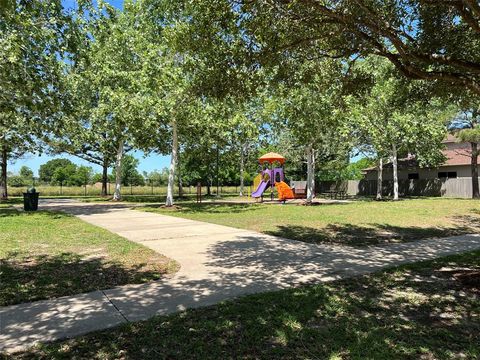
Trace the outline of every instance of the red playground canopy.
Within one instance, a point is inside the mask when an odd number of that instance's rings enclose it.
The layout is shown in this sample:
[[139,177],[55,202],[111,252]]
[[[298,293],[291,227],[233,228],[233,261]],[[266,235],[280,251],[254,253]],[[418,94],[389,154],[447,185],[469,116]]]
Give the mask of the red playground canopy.
[[281,164],[284,164],[286,159],[281,155],[277,153],[271,152],[262,156],[258,159],[261,164],[265,163],[267,162],[271,164],[276,161],[277,161]]

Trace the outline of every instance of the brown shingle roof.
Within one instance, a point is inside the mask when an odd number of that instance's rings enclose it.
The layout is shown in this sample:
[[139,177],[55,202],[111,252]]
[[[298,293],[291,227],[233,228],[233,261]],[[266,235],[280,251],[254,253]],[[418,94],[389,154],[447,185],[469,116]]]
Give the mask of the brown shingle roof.
[[[458,146],[460,147],[453,149],[448,149],[443,151],[444,155],[447,157],[447,161],[442,165],[444,166],[465,165],[469,165],[471,162],[471,150],[468,148]],[[457,144],[460,145],[464,145],[462,144]]]
[[[445,163],[440,166],[451,166],[466,165],[470,165],[471,161],[471,149],[470,144],[465,142],[461,143],[457,142],[457,138],[453,134],[448,134],[444,142],[446,148],[442,151],[447,159]],[[417,165],[414,159],[405,158],[407,159],[399,159],[398,163],[399,169],[404,168],[415,168]],[[363,170],[368,171],[376,170],[375,166],[369,168]],[[391,163],[385,164],[385,168],[392,167]]]

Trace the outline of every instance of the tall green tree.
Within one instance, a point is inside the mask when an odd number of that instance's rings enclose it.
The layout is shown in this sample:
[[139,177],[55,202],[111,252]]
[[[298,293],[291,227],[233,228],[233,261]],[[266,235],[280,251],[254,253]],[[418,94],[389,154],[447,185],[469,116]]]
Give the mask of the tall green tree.
[[19,175],[25,179],[31,180],[33,178],[34,174],[32,170],[32,169],[25,165],[20,168]]
[[[132,185],[137,186],[141,186],[145,185],[145,180],[138,170],[138,166],[140,161],[133,156],[128,154],[123,157],[122,169],[121,172],[122,181],[122,185],[128,186]],[[114,171],[116,174],[116,170],[114,167]]]
[[248,160],[254,152],[256,145],[261,142],[261,138],[265,131],[262,121],[261,112],[262,102],[251,100],[232,107],[233,112],[228,125],[227,125],[230,130],[227,134],[229,147],[233,150],[234,157],[238,158],[239,166],[238,165],[239,177],[239,196],[245,196],[245,176],[248,165]]
[[[272,126],[277,128],[283,135],[283,145],[289,153],[291,157],[295,158],[295,154],[300,154],[300,158],[307,164],[307,203],[311,203],[315,194],[315,183],[316,165],[323,165],[337,158],[347,158],[351,146],[346,136],[343,135],[341,130],[345,119],[341,110],[342,106],[343,87],[342,78],[342,66],[340,62],[327,60],[298,63],[298,70],[295,76],[286,79],[270,97],[270,102],[267,107],[273,106]],[[282,122],[284,126],[278,127]]]
[[46,1],[5,0],[0,11],[0,149],[1,176],[0,180],[1,198],[7,198],[7,165],[9,160],[19,156],[28,151],[40,150],[39,139],[58,111],[62,93],[60,77],[62,67],[60,59],[69,48],[68,36],[72,19],[64,10],[60,0]]
[[175,178],[181,179],[181,175],[177,178],[179,149],[186,140],[197,136],[200,122],[206,120],[203,101],[194,90],[189,65],[191,61],[190,55],[179,51],[173,40],[173,33],[176,29],[166,26],[164,8],[162,2],[140,1],[137,4],[142,31],[138,33],[139,39],[137,50],[142,60],[142,68],[143,72],[142,81],[144,93],[149,98],[148,116],[143,119],[148,128],[148,135],[140,145],[143,151],[152,151],[162,154],[169,153],[171,158],[170,162],[167,188],[166,205],[171,206],[174,202],[173,196],[174,192]]
[[378,177],[377,200],[382,198],[381,190],[383,161],[384,157],[388,157],[392,163],[393,171],[393,199],[397,201],[399,197],[398,174],[398,163],[399,155],[414,155],[420,166],[434,166],[440,164],[444,159],[441,152],[446,132],[447,118],[453,113],[442,103],[430,98],[422,96],[422,88],[398,76],[396,69],[389,63],[379,59],[371,58],[359,65],[360,71],[366,71],[373,76],[373,84],[369,92],[363,96],[350,98],[350,113],[352,117],[352,132],[372,146],[378,158]]
[[86,185],[91,182],[93,174],[93,170],[91,167],[82,165],[77,167],[75,176],[76,184],[79,185]]
[[[350,60],[372,54],[388,59],[405,77],[443,83],[480,96],[480,6],[477,1],[467,0],[401,0],[397,1],[377,0],[291,0],[281,1],[259,0],[218,1],[200,0],[186,3],[179,0],[172,2],[172,13],[185,24],[183,34],[193,40],[190,45],[216,61],[223,58],[225,64],[234,56],[247,55],[241,60],[234,60],[238,64],[277,65],[290,57],[301,58],[315,58],[326,57]],[[230,47],[235,47],[230,51],[220,51]]]
[[135,23],[137,17],[136,6],[132,1],[125,1],[123,12],[104,2],[99,2],[97,6],[91,5],[86,8],[79,7],[76,14],[76,40],[78,45],[67,68],[65,84],[69,96],[68,107],[63,118],[63,125],[49,141],[57,152],[67,152],[102,167],[102,194],[107,195],[108,168],[115,164],[116,174],[114,200],[121,200],[122,164],[124,154],[130,150],[145,133],[143,129],[143,112],[145,107],[140,78],[140,60],[136,51],[136,43],[139,39],[140,30],[136,28]]
[[464,111],[454,118],[451,124],[452,128],[460,142],[466,142],[470,144],[471,175],[472,179],[472,197],[477,199],[480,198],[480,193],[478,175],[479,177],[478,166],[478,157],[480,154],[480,108],[472,106],[469,100],[468,103],[463,102]]
[[48,161],[44,164],[40,165],[39,170],[39,177],[41,182],[47,183],[51,182],[54,174],[59,168],[75,168],[75,164],[68,159],[59,158],[57,159],[53,159]]

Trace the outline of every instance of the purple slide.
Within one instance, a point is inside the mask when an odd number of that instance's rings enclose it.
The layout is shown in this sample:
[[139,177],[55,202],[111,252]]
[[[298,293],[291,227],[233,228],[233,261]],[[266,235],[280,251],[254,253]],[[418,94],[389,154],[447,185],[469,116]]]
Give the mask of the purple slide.
[[268,187],[269,181],[262,181],[257,188],[251,195],[253,198],[257,198],[262,196],[263,193],[266,189]]

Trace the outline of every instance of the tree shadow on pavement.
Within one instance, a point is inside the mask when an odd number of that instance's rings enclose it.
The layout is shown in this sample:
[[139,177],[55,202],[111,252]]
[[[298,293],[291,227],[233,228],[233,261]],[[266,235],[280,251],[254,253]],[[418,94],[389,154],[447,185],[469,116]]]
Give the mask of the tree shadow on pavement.
[[401,243],[424,239],[447,237],[478,232],[480,229],[478,222],[478,218],[473,217],[469,219],[462,217],[462,223],[459,218],[456,226],[441,227],[398,226],[383,224],[370,224],[367,226],[348,224],[330,224],[323,228],[317,228],[295,225],[283,225],[277,226],[275,230],[266,231],[267,234],[313,244],[330,244],[354,246],[378,245],[392,243]]
[[478,296],[442,269],[447,265],[451,268],[480,267],[477,252],[467,256],[453,257],[447,260],[426,262],[384,272],[325,284],[254,295],[199,309],[192,309],[172,315],[155,317],[147,321],[127,324],[117,328],[43,346],[15,355],[14,359],[85,358],[138,358],[147,359],[170,358],[209,359],[231,358],[260,359],[348,358],[397,359],[476,358],[480,353],[480,323],[478,319]]

